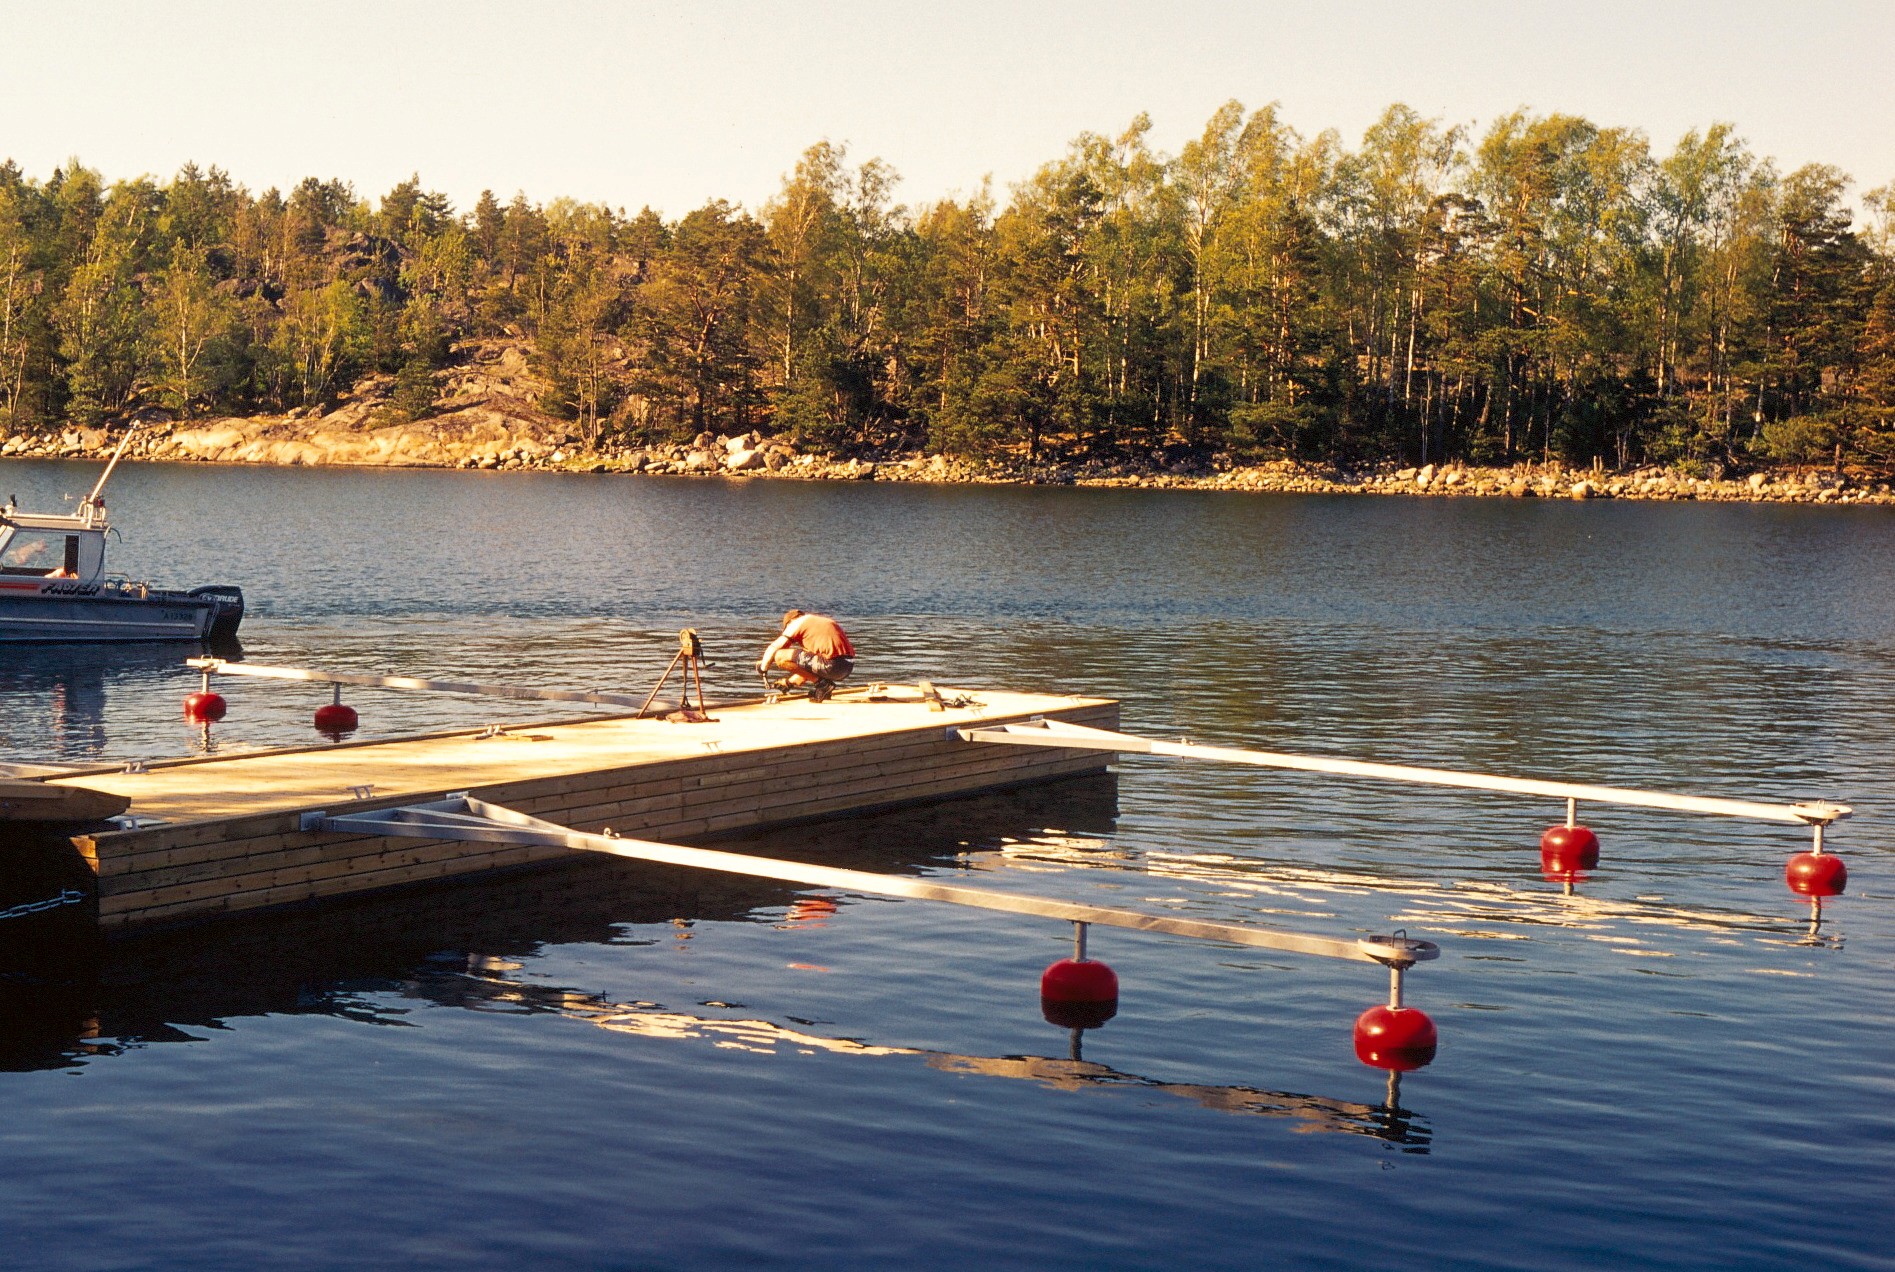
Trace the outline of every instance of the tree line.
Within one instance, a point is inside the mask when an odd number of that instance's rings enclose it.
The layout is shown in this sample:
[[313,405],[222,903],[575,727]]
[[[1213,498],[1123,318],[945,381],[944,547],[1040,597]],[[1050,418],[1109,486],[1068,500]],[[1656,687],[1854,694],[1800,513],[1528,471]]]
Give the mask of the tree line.
[[74,160],[42,181],[0,164],[0,426],[18,433],[97,424],[158,408],[179,416],[300,411],[328,405],[368,374],[394,377],[383,418],[425,418],[463,339],[520,340],[550,389],[538,404],[595,443],[646,443],[758,428],[834,454],[924,449],[1049,462],[1201,463],[1286,457],[1324,463],[1560,460],[1724,466],[1814,462],[1895,471],[1895,185],[1863,194],[1859,224],[1841,171],[1816,163],[1783,174],[1724,124],[1689,133],[1660,156],[1641,132],[1520,110],[1475,133],[1394,105],[1350,148],[1334,131],[1304,137],[1269,107],[1251,113],[1231,102],[1174,156],[1153,149],[1145,116],[1117,136],[1086,133],[1000,201],[989,187],[913,209],[898,204],[894,169],[826,142],[812,146],[756,212],[716,199],[676,220],[560,198],[544,204],[485,193],[464,213],[414,177],[372,202],[338,179],[253,195],[218,168],[111,182]]

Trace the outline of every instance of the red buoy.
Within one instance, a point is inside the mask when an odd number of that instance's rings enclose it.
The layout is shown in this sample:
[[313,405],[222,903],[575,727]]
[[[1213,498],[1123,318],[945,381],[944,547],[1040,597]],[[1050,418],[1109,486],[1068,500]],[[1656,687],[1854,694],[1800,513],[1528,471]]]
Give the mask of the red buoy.
[[1832,853],[1803,852],[1790,858],[1786,867],[1786,882],[1791,891],[1799,895],[1817,898],[1841,895],[1846,888],[1847,872],[1844,862]]
[[1117,974],[1106,964],[1092,960],[1062,959],[1048,966],[1042,974],[1041,998],[1062,1002],[1115,1002],[1120,994]]
[[1043,973],[1041,984],[1042,1015],[1051,1023],[1068,1028],[1096,1028],[1116,1015],[1119,989],[1117,974],[1106,964],[1088,959],[1062,959],[1048,966]]
[[183,701],[184,718],[193,723],[211,723],[223,719],[227,712],[227,702],[223,696],[207,689],[186,696]]
[[1358,1059],[1367,1065],[1397,1072],[1413,1070],[1425,1066],[1435,1058],[1438,1042],[1437,1030],[1430,1017],[1418,1009],[1378,1005],[1363,1013],[1354,1025],[1354,1047]]
[[350,706],[338,702],[320,706],[314,713],[314,728],[321,733],[336,738],[355,730],[359,723],[358,713]]
[[1543,834],[1541,842],[1542,871],[1549,877],[1564,877],[1577,871],[1595,869],[1599,860],[1599,844],[1595,833],[1585,826],[1550,826]]
[[1043,1018],[1049,1023],[1065,1029],[1083,1030],[1101,1027],[1117,1015],[1117,1000],[1106,1002],[1063,1002],[1043,998],[1041,1002]]

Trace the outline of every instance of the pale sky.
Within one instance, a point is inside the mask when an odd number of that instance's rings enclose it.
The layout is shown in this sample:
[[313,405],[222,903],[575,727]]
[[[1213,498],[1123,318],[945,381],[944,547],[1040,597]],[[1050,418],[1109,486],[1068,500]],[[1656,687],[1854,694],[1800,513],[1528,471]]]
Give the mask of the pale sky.
[[1687,129],[1725,120],[1786,170],[1812,160],[1837,164],[1864,189],[1895,181],[1895,2],[1436,0],[1432,3],[993,2],[941,3],[492,3],[421,0],[104,4],[0,1],[0,152],[40,179],[73,154],[112,177],[171,174],[186,160],[221,166],[254,191],[312,176],[341,177],[375,197],[412,172],[466,209],[483,187],[544,201],[563,195],[679,216],[715,196],[758,208],[808,145],[826,138],[891,163],[904,177],[897,197],[912,205],[973,189],[990,173],[999,193],[1060,153],[1080,131],[1116,134],[1141,110],[1153,117],[1152,144],[1174,154],[1228,98],[1253,108],[1272,102],[1305,135],[1334,126],[1351,145],[1390,102],[1478,128],[1518,106],[1644,129],[1662,154]]

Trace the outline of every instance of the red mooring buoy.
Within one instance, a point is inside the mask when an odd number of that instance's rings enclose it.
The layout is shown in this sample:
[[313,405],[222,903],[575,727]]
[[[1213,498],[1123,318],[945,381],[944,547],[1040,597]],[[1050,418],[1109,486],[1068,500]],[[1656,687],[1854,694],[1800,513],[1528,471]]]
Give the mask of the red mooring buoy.
[[317,731],[333,738],[338,738],[355,730],[359,724],[358,713],[350,706],[338,702],[320,706],[314,713],[314,726]]
[[1846,890],[1847,870],[1843,861],[1833,853],[1804,852],[1791,857],[1786,865],[1785,880],[1790,890],[1798,895],[1816,898],[1839,896]]
[[1098,961],[1087,959],[1062,959],[1052,964],[1043,971],[1041,986],[1042,997],[1060,1001],[1093,1002],[1116,1001],[1119,995],[1118,977],[1110,966]]
[[1546,829],[1541,840],[1542,873],[1551,878],[1567,877],[1578,871],[1596,868],[1599,860],[1599,842],[1593,831],[1583,825],[1561,826],[1557,825]]
[[1367,1010],[1356,1020],[1354,1028],[1354,1047],[1358,1059],[1367,1065],[1397,1072],[1414,1070],[1427,1065],[1435,1058],[1438,1042],[1436,1026],[1427,1014],[1415,1008],[1378,1005]]
[[1067,1028],[1096,1028],[1116,1015],[1119,990],[1117,974],[1106,964],[1088,959],[1062,959],[1048,966],[1042,974],[1041,1001],[1043,1017],[1051,1023]]
[[207,689],[187,695],[182,702],[185,718],[192,723],[210,723],[219,721],[225,717],[228,707],[226,699],[221,695]]

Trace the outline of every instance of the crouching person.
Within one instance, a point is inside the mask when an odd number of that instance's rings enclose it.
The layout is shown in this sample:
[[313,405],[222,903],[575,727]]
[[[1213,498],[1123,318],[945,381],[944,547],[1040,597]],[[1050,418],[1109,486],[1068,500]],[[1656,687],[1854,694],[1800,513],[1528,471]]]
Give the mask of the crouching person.
[[846,633],[831,617],[790,609],[783,617],[781,634],[762,652],[757,668],[766,678],[773,672],[782,675],[785,685],[794,688],[808,687],[810,701],[821,702],[829,697],[835,685],[851,675],[855,650]]

